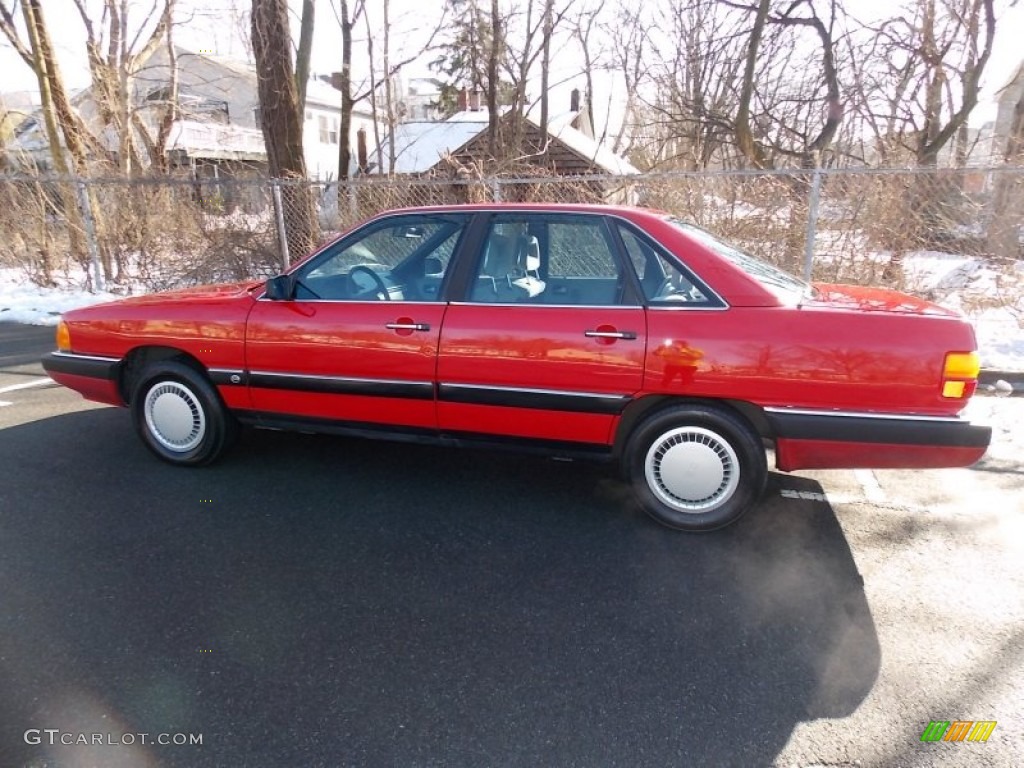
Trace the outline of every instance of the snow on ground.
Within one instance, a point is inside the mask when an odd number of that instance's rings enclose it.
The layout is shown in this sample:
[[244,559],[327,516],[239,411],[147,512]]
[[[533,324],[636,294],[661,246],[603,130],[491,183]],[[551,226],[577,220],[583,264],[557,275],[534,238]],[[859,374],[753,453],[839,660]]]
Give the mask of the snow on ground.
[[[905,284],[910,291],[963,313],[974,325],[984,369],[1024,373],[1024,261],[997,270],[978,258],[925,251],[906,255],[904,264]],[[90,293],[80,288],[85,282],[85,274],[70,273],[58,279],[63,287],[47,289],[33,285],[21,269],[0,268],[0,321],[55,325],[61,311],[118,298],[114,293]],[[130,293],[140,293],[139,285],[128,288]]]
[[962,415],[973,423],[992,427],[992,440],[985,458],[1020,463],[1024,454],[1024,397],[1002,397],[985,396],[973,397]]
[[974,324],[983,366],[988,369],[1024,372],[1024,262],[1018,262],[998,271],[977,258],[927,251],[908,255],[904,265],[905,283],[917,294],[926,296],[937,303],[961,312]]
[[59,280],[65,287],[51,288],[42,288],[29,281],[22,269],[2,268],[0,272],[0,322],[12,322],[37,325],[56,325],[61,312],[88,305],[116,299],[121,297],[112,293],[104,292],[91,293],[79,287],[84,283],[84,276],[79,280]]

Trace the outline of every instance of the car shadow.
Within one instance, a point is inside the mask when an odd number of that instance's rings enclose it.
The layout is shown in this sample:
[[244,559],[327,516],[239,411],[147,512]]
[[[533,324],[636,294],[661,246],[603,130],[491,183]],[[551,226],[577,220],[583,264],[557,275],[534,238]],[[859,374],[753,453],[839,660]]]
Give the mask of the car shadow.
[[[0,657],[0,765],[76,764],[197,766],[216,765],[768,765],[801,721],[848,716],[864,699],[879,673],[879,645],[861,577],[832,508],[818,500],[781,498],[778,487],[820,493],[815,482],[772,474],[763,503],[732,528],[703,536],[675,533],[647,520],[608,468],[518,455],[250,431],[222,463],[202,470],[177,469],[155,460],[135,437],[124,411],[97,408],[0,430],[0,463],[10,474],[0,488],[0,583],[4,584]],[[26,744],[27,729],[58,729],[63,733],[203,734],[200,746],[120,745]]]

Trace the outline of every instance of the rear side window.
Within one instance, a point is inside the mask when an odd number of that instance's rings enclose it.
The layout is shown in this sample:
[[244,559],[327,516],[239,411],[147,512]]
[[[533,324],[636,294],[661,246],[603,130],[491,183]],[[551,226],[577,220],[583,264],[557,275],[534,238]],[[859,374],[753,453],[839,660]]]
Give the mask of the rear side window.
[[556,213],[495,214],[477,259],[477,269],[469,294],[469,301],[484,303],[574,306],[638,305],[629,274],[629,269],[621,258],[614,233],[602,216]]

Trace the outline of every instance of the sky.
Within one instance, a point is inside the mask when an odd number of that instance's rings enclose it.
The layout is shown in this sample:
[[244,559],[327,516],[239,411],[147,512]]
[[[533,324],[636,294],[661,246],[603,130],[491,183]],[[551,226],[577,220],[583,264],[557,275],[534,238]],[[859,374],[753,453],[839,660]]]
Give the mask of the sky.
[[[251,0],[180,0],[176,18],[189,21],[177,28],[176,39],[179,44],[196,51],[207,50],[228,58],[245,59],[244,29],[236,20],[239,11],[250,8]],[[995,117],[994,95],[1008,80],[1024,58],[1019,41],[1024,30],[1024,1],[1018,0],[1013,7],[1006,7],[1011,0],[1001,0],[1004,9],[998,20],[993,54],[984,78],[982,98],[971,119],[972,125],[979,125]],[[83,27],[71,0],[41,0],[67,83],[72,88],[87,85],[89,79],[85,63]],[[406,51],[419,50],[442,15],[444,0],[391,0],[392,46],[399,49],[403,40],[407,42]],[[312,58],[312,71],[325,74],[339,68],[340,32],[336,14],[337,0],[317,0],[317,21]],[[0,48],[0,92],[36,89],[35,76],[4,40]],[[552,89],[556,103],[563,99],[567,104],[571,88],[584,86],[580,64],[572,53],[562,49],[556,55],[554,80],[559,84]],[[129,4],[134,22],[138,24],[152,5],[154,0],[131,0]],[[366,30],[361,26],[356,31],[355,67],[360,67],[365,57]],[[858,13],[870,12],[870,6],[877,6],[880,12],[892,4],[887,0],[856,0]],[[381,29],[380,2],[368,0],[372,28]],[[289,0],[293,12],[292,31],[297,38],[301,0]],[[407,76],[429,75],[425,60],[407,68]],[[99,7],[101,0],[86,0],[91,7]],[[375,35],[378,55],[382,41]],[[402,58],[402,51],[397,51],[394,58]],[[602,103],[599,94],[594,103]],[[624,0],[609,0],[618,4]]]

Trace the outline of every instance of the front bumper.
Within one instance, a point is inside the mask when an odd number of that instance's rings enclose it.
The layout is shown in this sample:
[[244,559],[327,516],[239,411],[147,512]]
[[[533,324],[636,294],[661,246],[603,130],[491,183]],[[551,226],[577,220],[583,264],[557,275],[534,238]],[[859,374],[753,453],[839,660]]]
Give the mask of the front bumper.
[[45,356],[41,362],[46,373],[56,382],[80,393],[87,399],[113,405],[125,405],[119,388],[121,359],[107,357],[83,355],[67,352],[54,352]]

